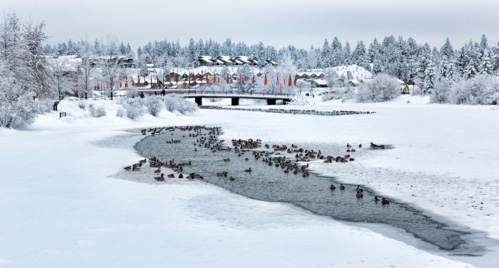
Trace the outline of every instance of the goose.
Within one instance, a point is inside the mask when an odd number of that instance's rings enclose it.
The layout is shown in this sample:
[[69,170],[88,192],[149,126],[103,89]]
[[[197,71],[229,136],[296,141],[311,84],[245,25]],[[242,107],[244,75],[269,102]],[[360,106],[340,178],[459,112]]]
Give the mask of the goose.
[[183,177],[183,174],[179,174],[178,177],[180,179],[184,178]]
[[378,197],[376,196],[375,195],[374,201],[377,202],[379,201]]
[[356,194],[356,197],[359,198],[363,198],[363,196],[362,192],[358,191]]
[[334,191],[336,188],[333,184],[332,185],[331,183],[330,190]]
[[362,148],[362,144],[359,144],[358,147],[359,149]]
[[159,168],[153,172],[156,174],[157,174],[161,173],[161,169]]
[[235,178],[231,176],[229,180],[232,181],[236,180],[235,179]]
[[250,173],[252,172],[251,166],[250,168],[249,168],[243,171]]
[[154,179],[157,181],[164,181],[165,180],[163,172],[160,177],[155,177]]
[[130,166],[126,166],[124,169],[128,171],[129,171],[133,168]]
[[340,190],[345,190],[345,186],[342,184],[340,184]]
[[135,164],[134,163],[132,170],[133,171],[139,171],[140,170],[139,165]]
[[382,205],[386,205],[390,203],[388,199],[385,199],[383,196],[382,201]]
[[175,178],[175,175],[172,173],[168,175],[168,178]]
[[216,173],[217,176],[222,177],[227,177],[227,175],[228,173],[224,171],[225,172],[222,172]]

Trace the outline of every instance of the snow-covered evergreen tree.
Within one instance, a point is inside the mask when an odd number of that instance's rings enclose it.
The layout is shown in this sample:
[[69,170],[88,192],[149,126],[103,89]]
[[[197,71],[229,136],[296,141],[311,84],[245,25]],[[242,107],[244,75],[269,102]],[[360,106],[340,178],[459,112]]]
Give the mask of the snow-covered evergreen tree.
[[436,77],[435,76],[435,70],[434,66],[432,62],[431,61],[428,67],[425,71],[423,94],[423,95],[430,94],[432,93],[435,86]]
[[320,66],[325,69],[331,66],[331,53],[329,44],[327,40],[328,39],[325,39],[323,47],[319,61],[320,62]]
[[488,48],[485,48],[482,53],[481,62],[479,68],[479,73],[482,74],[492,74],[493,72],[493,67],[492,60],[490,54],[490,52]]
[[189,65],[193,67],[197,67],[199,66],[198,53],[194,39],[190,38],[187,53],[187,58]]

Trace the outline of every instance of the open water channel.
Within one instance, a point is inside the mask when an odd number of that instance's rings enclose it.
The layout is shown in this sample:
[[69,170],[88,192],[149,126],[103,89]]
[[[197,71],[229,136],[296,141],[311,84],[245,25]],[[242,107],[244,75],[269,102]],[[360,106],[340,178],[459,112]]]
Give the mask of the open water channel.
[[[444,250],[450,250],[467,254],[462,250],[467,248],[465,237],[468,233],[455,228],[450,227],[445,223],[427,216],[423,212],[401,203],[391,201],[389,205],[382,205],[380,201],[376,203],[371,190],[364,187],[363,198],[356,198],[356,185],[345,184],[346,190],[339,190],[341,178],[319,176],[311,172],[309,176],[305,178],[300,174],[286,173],[279,167],[271,166],[254,157],[251,151],[243,153],[240,157],[234,150],[230,141],[224,143],[225,147],[231,150],[210,150],[197,140],[201,137],[208,137],[208,130],[201,130],[201,135],[193,137],[195,131],[183,131],[176,129],[163,131],[159,134],[149,135],[136,144],[135,149],[143,156],[148,158],[155,157],[164,163],[173,160],[176,164],[191,161],[192,165],[183,167],[183,173],[188,174],[194,172],[203,176],[205,182],[211,183],[238,194],[262,201],[290,203],[318,214],[328,216],[338,220],[352,222],[385,224],[400,228],[420,239]],[[227,172],[227,177],[216,175],[221,172]],[[337,187],[333,192],[330,188],[331,183]],[[348,163],[332,163],[338,165],[348,165]],[[251,167],[252,173],[243,171]],[[181,141],[177,143],[166,142],[173,140]],[[262,147],[254,150],[262,151],[266,149]],[[235,177],[233,181],[229,180],[231,176]],[[228,162],[223,160],[230,158]]]

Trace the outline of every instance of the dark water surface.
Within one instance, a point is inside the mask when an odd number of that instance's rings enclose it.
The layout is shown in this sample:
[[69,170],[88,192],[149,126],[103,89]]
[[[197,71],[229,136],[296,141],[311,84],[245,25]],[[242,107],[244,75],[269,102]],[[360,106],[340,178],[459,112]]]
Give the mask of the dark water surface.
[[[337,220],[366,223],[379,223],[401,228],[422,240],[445,250],[455,250],[460,253],[465,247],[467,243],[464,237],[468,233],[451,228],[444,223],[431,218],[422,212],[404,204],[393,202],[387,205],[383,205],[379,202],[374,202],[374,196],[369,189],[364,188],[363,198],[356,198],[356,185],[347,185],[344,191],[339,190],[340,185],[335,178],[321,176],[311,173],[305,179],[302,174],[284,173],[280,167],[270,166],[260,159],[256,160],[251,151],[247,152],[240,156],[235,152],[230,141],[225,142],[223,146],[233,148],[229,151],[218,151],[214,152],[195,141],[203,136],[189,137],[196,132],[183,131],[176,129],[163,131],[161,134],[149,135],[135,145],[135,149],[143,156],[149,158],[156,157],[163,162],[168,162],[173,159],[176,164],[191,161],[192,165],[183,167],[185,175],[194,172],[202,175],[205,181],[227,189],[235,193],[259,200],[274,202],[287,202],[321,215],[329,216]],[[216,174],[224,171],[228,173],[228,177],[221,177]],[[208,130],[202,130],[204,137],[208,137]],[[334,191],[329,190],[332,183],[337,187]],[[177,143],[165,142],[173,140],[181,140]],[[249,168],[253,169],[251,173],[243,171]],[[231,176],[235,177],[233,181],[228,180]],[[224,162],[226,158],[230,158],[230,162]],[[266,148],[258,148],[258,152]]]

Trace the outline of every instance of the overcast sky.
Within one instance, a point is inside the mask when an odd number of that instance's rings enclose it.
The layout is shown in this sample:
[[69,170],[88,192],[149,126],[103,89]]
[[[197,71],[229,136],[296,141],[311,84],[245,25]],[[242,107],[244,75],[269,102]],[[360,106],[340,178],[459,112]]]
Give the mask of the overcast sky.
[[130,43],[134,49],[152,40],[180,40],[181,44],[186,44],[190,38],[207,40],[211,39],[222,42],[228,37],[234,42],[244,41],[247,45],[263,41],[265,45],[285,46],[292,44],[299,48],[308,48],[312,45],[321,47],[326,37],[330,43],[335,35],[344,43],[349,41],[353,49],[359,40],[370,43],[376,37],[380,41],[388,35],[402,36],[406,39],[411,36],[419,43],[427,42],[432,46],[440,47],[448,36],[456,49],[471,39],[478,42],[482,34],[486,34],[490,44],[499,42],[499,1],[487,0],[448,0],[357,0],[333,1],[307,0],[303,1],[283,0],[250,0],[246,1],[224,0],[159,1],[147,0],[83,0],[79,1],[63,0],[0,0],[0,9],[4,14],[14,11],[24,20],[30,20],[36,23],[46,21],[46,32],[49,36],[48,43],[54,44],[62,41],[83,39],[87,35],[91,40],[112,34],[125,43]]

